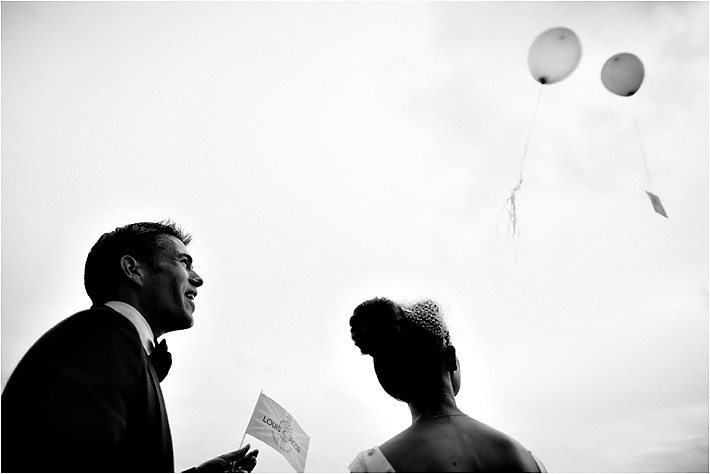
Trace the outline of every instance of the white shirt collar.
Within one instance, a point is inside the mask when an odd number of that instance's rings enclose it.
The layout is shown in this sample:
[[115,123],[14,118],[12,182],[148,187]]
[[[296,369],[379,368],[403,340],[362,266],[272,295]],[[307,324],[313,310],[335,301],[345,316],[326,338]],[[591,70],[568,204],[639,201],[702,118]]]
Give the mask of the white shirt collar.
[[137,309],[126,303],[118,301],[110,301],[103,304],[113,309],[128,319],[137,329],[142,344],[148,356],[152,353],[154,342],[154,336],[152,330],[147,322]]

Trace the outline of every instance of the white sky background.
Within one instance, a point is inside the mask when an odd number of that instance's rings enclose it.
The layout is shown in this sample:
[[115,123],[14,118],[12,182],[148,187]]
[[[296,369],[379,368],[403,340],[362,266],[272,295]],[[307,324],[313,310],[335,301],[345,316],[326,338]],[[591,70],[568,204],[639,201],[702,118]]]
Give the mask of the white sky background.
[[[312,438],[306,471],[344,471],[356,453],[389,438],[409,425],[409,410],[383,393],[367,358],[350,342],[348,319],[357,303],[377,295],[409,300],[430,295],[445,305],[464,374],[458,405],[470,415],[515,437],[555,471],[708,471],[708,3],[337,3],[2,3],[2,384],[30,345],[52,325],[90,304],[82,283],[85,255],[101,233],[130,222],[174,218],[195,236],[190,249],[203,279],[193,329],[167,335],[175,363],[164,385],[179,470],[238,447],[260,389],[287,408]],[[583,44],[582,64],[567,80],[544,87],[525,162],[523,187],[518,195],[520,237],[507,237],[504,203],[516,181],[539,87],[527,70],[527,50],[537,34],[555,25],[574,29]],[[626,50],[643,60],[647,76],[637,95],[624,99],[605,91],[598,76],[609,56]],[[261,451],[256,472],[292,471],[276,452],[247,436]],[[654,214],[645,189],[661,196],[670,219]],[[638,122],[653,184],[648,186],[633,118]]]

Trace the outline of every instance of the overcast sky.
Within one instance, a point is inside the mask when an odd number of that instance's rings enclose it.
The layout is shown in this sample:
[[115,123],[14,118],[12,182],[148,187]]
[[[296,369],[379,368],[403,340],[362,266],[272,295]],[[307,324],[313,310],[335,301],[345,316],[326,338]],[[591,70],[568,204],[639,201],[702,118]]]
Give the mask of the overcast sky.
[[[195,236],[190,249],[205,284],[200,290],[193,329],[166,335],[175,363],[163,386],[175,444],[176,466],[180,471],[239,445],[260,390],[286,407],[311,437],[306,471],[343,471],[358,452],[388,439],[409,425],[409,409],[381,391],[368,356],[361,356],[350,340],[348,319],[357,303],[377,295],[406,300],[432,296],[444,305],[464,374],[458,406],[473,417],[517,438],[553,471],[708,471],[708,2],[207,3],[2,3],[2,385],[30,345],[53,324],[90,305],[82,284],[85,255],[102,233],[131,222],[172,218]],[[583,45],[582,62],[572,75],[559,83],[540,87],[527,70],[527,51],[539,32],[558,25],[573,29]],[[600,83],[600,69],[609,56],[628,51],[642,59],[647,74],[639,92],[629,99],[613,95]],[[527,134],[530,138],[517,204],[519,236],[507,236],[504,204],[517,180]],[[261,451],[256,472],[292,471],[276,452],[247,436]],[[670,218],[654,213],[646,189],[660,196]]]

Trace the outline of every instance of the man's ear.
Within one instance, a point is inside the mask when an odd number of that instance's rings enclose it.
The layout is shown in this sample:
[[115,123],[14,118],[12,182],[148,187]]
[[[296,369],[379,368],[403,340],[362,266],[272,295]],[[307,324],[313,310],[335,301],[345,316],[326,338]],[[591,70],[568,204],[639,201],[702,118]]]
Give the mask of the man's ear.
[[144,272],[142,264],[130,255],[124,255],[120,261],[121,269],[124,277],[133,283],[142,287],[143,281]]

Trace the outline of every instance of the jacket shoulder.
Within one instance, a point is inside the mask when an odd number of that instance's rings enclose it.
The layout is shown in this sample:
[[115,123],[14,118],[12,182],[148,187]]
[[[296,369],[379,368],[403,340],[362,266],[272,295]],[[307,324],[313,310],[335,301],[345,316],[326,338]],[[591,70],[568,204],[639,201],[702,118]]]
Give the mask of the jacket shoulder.
[[35,342],[19,362],[8,383],[21,374],[48,375],[59,372],[72,376],[84,372],[97,372],[112,367],[109,373],[128,375],[142,370],[144,363],[142,359],[146,357],[137,330],[129,320],[117,312],[107,307],[96,307],[76,313],[60,322],[50,329]]
[[135,343],[140,344],[140,339],[136,328],[129,320],[111,308],[100,306],[75,313],[57,324],[43,335],[38,341],[38,343],[46,339],[59,339],[72,338],[81,339],[88,338],[84,342],[93,339],[99,339],[106,342],[112,340],[121,341],[131,346]]

